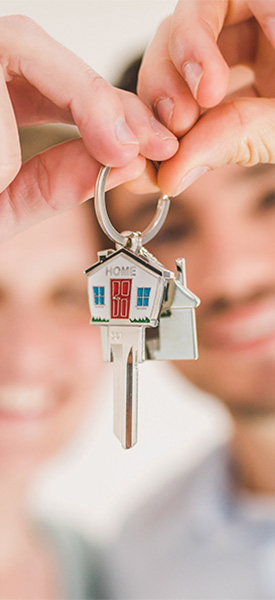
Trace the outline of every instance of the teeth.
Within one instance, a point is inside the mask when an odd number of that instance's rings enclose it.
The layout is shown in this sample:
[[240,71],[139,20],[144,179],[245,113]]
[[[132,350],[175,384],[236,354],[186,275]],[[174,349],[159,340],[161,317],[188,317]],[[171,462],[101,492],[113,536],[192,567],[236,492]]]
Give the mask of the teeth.
[[45,390],[39,387],[5,386],[0,387],[0,410],[14,414],[22,415],[27,414],[37,414],[49,409],[53,405],[53,401],[49,397]]

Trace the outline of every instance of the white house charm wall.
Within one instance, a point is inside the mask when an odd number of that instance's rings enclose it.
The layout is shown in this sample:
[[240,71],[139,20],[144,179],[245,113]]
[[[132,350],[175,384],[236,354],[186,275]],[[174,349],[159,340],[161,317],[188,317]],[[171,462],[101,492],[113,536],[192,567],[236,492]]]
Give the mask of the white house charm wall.
[[164,291],[164,284],[163,273],[126,249],[122,248],[108,256],[102,254],[99,262],[86,271],[88,278],[88,285],[89,303],[91,315],[91,323],[101,325],[118,325],[123,326],[128,325],[137,326],[144,325],[156,327],[158,323],[158,318]]

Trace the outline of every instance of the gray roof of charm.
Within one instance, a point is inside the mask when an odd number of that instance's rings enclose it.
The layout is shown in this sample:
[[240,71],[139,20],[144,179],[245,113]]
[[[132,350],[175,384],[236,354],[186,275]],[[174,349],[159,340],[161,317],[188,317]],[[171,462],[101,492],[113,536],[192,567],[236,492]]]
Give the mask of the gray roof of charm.
[[105,265],[108,262],[113,259],[120,254],[124,254],[132,260],[140,264],[145,268],[155,273],[161,277],[166,270],[166,269],[161,270],[161,266],[162,265],[158,264],[159,269],[158,269],[139,256],[137,256],[131,252],[124,248],[120,248],[119,250],[115,251],[109,256],[106,257],[103,261],[99,261],[84,271],[85,274],[90,274],[94,270]]

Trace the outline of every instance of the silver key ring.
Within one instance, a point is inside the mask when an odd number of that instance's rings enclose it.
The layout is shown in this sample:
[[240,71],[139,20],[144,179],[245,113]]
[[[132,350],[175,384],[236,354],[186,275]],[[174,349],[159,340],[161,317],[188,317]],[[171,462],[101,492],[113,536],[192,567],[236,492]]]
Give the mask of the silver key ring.
[[[107,178],[111,168],[107,166],[101,166],[97,179],[95,189],[95,209],[98,221],[105,234],[113,241],[125,247],[128,237],[120,233],[114,228],[110,220],[107,212],[105,196],[105,189]],[[167,216],[170,204],[170,199],[164,194],[158,201],[155,215],[147,227],[141,234],[142,244],[148,243],[159,231],[164,223]]]

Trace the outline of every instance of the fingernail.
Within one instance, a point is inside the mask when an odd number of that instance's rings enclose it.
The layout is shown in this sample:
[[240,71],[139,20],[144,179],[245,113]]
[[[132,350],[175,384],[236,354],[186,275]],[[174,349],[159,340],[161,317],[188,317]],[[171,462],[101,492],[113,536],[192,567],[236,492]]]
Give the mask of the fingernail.
[[274,46],[275,42],[275,18],[273,17],[271,17],[267,19],[265,23],[265,29],[269,38]]
[[161,121],[165,126],[169,127],[170,122],[173,115],[174,107],[175,106],[174,102],[171,98],[167,97],[162,97],[156,101],[154,108],[158,116]]
[[195,99],[197,99],[197,93],[199,84],[203,74],[203,70],[202,66],[198,63],[194,62],[186,62],[182,67],[183,74],[186,81]]
[[181,193],[192,184],[205,173],[210,171],[211,170],[209,167],[205,166],[198,166],[189,171],[182,179],[179,186],[175,196],[179,195]]
[[153,117],[150,118],[150,123],[153,130],[155,134],[161,138],[163,140],[176,139],[174,135],[161,124],[158,120]]
[[119,142],[123,144],[133,144],[138,145],[139,142],[126,122],[123,117],[119,117],[116,121],[114,126],[115,134]]

